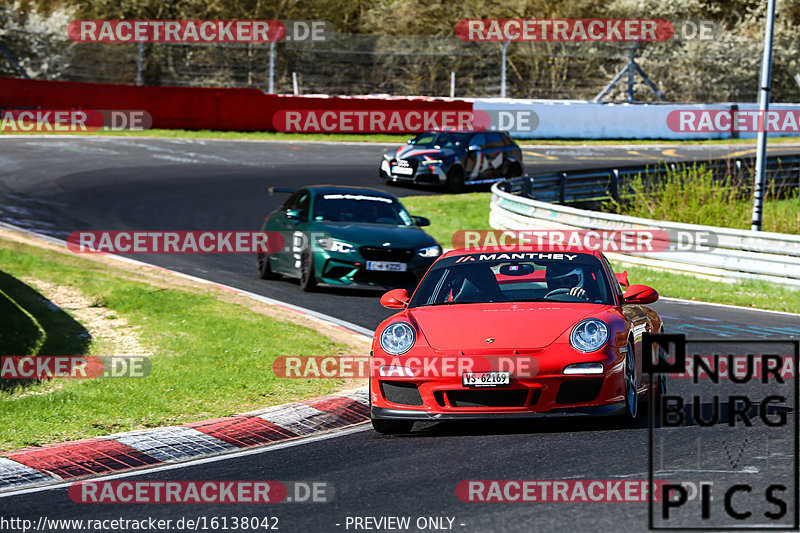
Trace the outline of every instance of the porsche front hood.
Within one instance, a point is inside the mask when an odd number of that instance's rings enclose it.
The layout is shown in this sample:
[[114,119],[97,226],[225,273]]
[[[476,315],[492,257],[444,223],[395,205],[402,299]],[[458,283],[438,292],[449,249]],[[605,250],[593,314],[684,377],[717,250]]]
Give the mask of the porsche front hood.
[[490,346],[494,350],[521,350],[542,348],[551,344],[560,336],[582,319],[596,315],[610,306],[604,304],[549,302],[519,303],[472,304],[447,305],[412,308],[408,312],[432,348],[440,350],[474,350]]

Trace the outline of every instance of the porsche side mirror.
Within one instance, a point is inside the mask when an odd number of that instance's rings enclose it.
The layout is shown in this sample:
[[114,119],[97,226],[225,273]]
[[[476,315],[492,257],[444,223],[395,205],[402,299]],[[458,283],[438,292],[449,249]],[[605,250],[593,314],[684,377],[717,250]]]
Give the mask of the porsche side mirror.
[[430,221],[428,218],[421,216],[412,216],[416,225],[420,227],[429,226],[430,226]]
[[648,286],[635,284],[628,287],[623,296],[623,303],[628,304],[648,304],[656,302],[659,297],[656,290]]
[[406,143],[406,144],[410,144],[409,145],[413,143],[413,138],[412,140],[411,138],[407,140]]
[[401,309],[405,308],[409,301],[409,296],[406,289],[393,289],[384,294],[380,299],[381,306],[391,309]]
[[628,275],[627,271],[625,271],[621,273],[615,273],[615,276],[617,280],[622,287],[626,289],[630,286],[630,284],[628,280]]

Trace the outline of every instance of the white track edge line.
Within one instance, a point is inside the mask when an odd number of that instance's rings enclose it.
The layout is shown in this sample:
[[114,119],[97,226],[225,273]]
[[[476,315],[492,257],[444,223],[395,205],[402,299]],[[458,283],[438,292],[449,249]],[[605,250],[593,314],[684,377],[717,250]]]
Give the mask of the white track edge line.
[[800,317],[800,314],[790,312],[756,308],[749,307],[730,304],[726,304],[713,302],[706,302],[668,297],[659,297],[659,300],[698,305],[703,305],[727,308],[740,310],[770,313],[783,315]]
[[[102,255],[113,259],[143,267],[159,269],[189,280],[204,284],[211,284],[267,304],[288,308],[292,310],[344,328],[363,336],[372,338],[374,332],[356,324],[319,312],[293,304],[265,296],[260,295],[211,280],[187,274],[115,254],[103,253]],[[21,232],[63,247],[67,247],[66,241],[42,234],[4,222],[0,222],[0,226],[15,231]]]

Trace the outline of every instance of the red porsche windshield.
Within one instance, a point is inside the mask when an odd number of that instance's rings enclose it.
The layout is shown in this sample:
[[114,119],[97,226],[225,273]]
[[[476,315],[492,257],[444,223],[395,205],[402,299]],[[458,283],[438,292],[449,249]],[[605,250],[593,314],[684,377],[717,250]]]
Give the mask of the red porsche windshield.
[[475,303],[550,301],[614,304],[614,292],[600,260],[593,255],[582,253],[521,252],[517,253],[479,253],[447,257],[437,261],[426,275],[413,295],[409,307]]

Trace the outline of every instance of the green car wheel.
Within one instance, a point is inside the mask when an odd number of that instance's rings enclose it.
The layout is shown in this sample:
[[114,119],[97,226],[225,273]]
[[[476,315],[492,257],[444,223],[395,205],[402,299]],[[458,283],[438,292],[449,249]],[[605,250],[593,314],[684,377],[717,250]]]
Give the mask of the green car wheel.
[[303,291],[309,292],[315,290],[317,284],[316,281],[313,262],[313,258],[309,250],[307,249],[302,252],[301,257],[300,286]]

